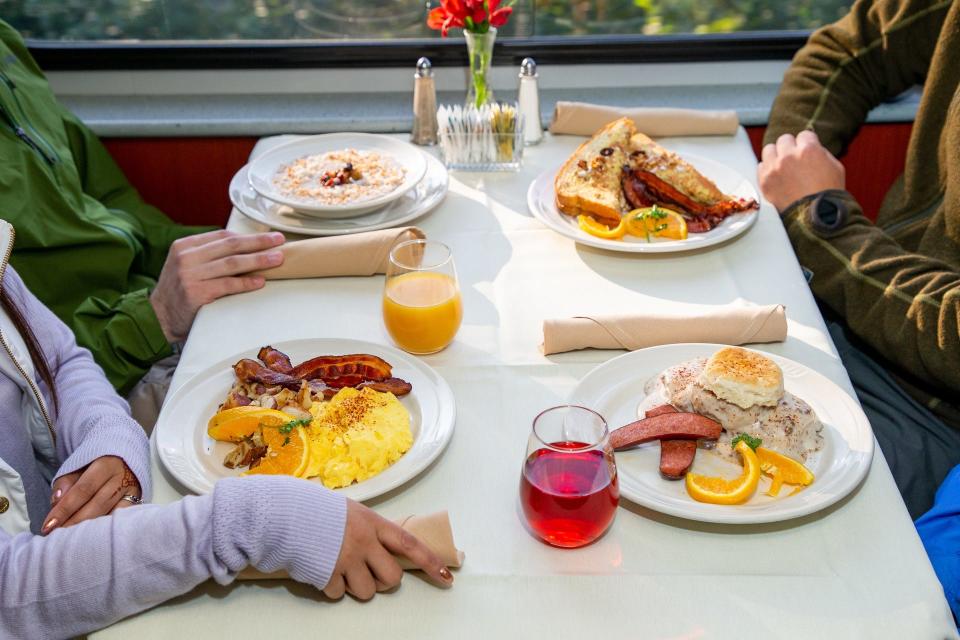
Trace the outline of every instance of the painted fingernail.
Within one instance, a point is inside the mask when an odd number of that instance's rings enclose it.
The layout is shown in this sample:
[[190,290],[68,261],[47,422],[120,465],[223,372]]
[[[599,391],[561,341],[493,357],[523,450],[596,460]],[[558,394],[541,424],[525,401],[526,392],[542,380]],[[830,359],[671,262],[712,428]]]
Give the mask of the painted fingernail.
[[61,498],[63,492],[62,489],[58,488],[53,494],[51,499],[51,503],[55,502]]
[[52,518],[43,525],[42,529],[42,533],[47,533],[58,525],[58,521],[56,518]]
[[441,577],[445,580],[449,582],[453,580],[453,576],[447,567],[442,567],[439,572]]
[[268,263],[272,265],[276,265],[280,264],[283,260],[283,256],[282,252],[271,252],[266,255],[266,259]]

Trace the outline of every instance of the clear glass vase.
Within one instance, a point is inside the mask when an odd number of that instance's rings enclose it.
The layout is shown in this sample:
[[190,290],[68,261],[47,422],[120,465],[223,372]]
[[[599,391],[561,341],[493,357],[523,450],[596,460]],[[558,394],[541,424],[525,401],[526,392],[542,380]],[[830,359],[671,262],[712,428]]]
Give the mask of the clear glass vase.
[[470,81],[467,94],[466,105],[479,107],[494,100],[493,92],[490,84],[489,75],[492,59],[492,55],[498,29],[492,27],[485,33],[475,33],[464,30],[468,50]]

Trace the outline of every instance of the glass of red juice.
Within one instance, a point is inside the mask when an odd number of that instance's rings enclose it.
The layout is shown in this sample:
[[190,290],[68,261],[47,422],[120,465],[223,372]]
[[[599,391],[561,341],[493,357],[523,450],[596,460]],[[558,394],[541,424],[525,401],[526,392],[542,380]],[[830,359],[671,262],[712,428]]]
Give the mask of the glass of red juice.
[[606,422],[600,414],[582,406],[564,405],[545,410],[536,417],[529,437],[520,485],[520,500],[526,520],[532,533],[548,544],[571,549],[592,543],[608,529],[614,518],[619,498],[618,476]]

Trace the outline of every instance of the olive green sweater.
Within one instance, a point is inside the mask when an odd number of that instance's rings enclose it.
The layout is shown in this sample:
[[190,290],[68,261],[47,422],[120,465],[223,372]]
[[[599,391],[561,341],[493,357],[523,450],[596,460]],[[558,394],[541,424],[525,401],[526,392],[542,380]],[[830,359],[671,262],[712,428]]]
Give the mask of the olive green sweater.
[[891,371],[907,390],[951,425],[960,428],[960,0],[858,0],[845,18],[814,33],[805,47],[799,51],[785,78],[772,112],[764,142],[774,142],[779,135],[812,129],[833,153],[839,154],[856,134],[871,108],[917,84],[924,87],[907,153],[905,171],[886,195],[875,225],[868,220],[848,192],[839,195],[851,215],[847,224],[828,232],[811,223],[811,198],[803,199],[783,212],[783,220],[801,264],[812,272],[811,287],[816,296],[845,319],[851,330],[891,364]]

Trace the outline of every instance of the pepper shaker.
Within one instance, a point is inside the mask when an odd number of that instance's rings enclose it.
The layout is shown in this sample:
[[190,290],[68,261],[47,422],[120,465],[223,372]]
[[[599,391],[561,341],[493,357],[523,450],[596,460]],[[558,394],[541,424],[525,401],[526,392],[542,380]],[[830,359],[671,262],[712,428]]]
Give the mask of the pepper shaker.
[[435,81],[430,60],[422,56],[417,62],[414,85],[413,112],[414,116],[411,137],[413,143],[419,145],[433,145],[437,143],[437,133],[438,129]]
[[523,59],[519,76],[519,84],[518,97],[519,107],[524,123],[524,139],[525,145],[535,145],[543,139],[543,127],[541,119],[538,89],[538,76],[536,62],[528,57]]

